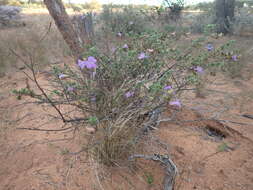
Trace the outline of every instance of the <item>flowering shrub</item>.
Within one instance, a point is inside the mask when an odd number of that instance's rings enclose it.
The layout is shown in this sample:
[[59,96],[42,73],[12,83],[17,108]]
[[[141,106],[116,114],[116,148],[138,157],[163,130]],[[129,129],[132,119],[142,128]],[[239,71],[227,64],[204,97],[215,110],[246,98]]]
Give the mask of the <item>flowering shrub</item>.
[[202,13],[201,13],[195,16],[192,16],[191,21],[191,32],[196,33],[203,33],[212,32],[216,32],[216,26],[213,24],[215,19],[215,15],[213,9],[210,9],[212,10]]
[[[149,121],[149,117],[157,108],[161,108],[169,106],[176,109],[181,109],[183,102],[179,96],[190,86],[199,84],[200,76],[206,74],[205,70],[212,65],[211,63],[223,60],[226,60],[222,53],[229,45],[217,47],[205,41],[205,39],[193,41],[186,45],[182,46],[175,46],[175,39],[164,33],[152,32],[154,33],[144,33],[140,35],[129,38],[126,43],[123,39],[118,41],[113,52],[107,53],[96,47],[89,47],[79,60],[74,65],[66,64],[62,66],[52,66],[52,78],[50,78],[50,88],[46,90],[37,84],[42,93],[41,96],[30,90],[14,91],[19,95],[23,92],[45,103],[51,104],[59,114],[64,122],[84,122],[86,130],[92,133],[91,139],[88,144],[91,146],[91,152],[97,156],[99,160],[108,165],[112,165],[119,160],[126,158],[133,150],[142,129],[146,126]],[[72,114],[68,111],[64,112],[64,106],[70,106],[79,117]],[[231,57],[231,60],[237,61],[238,57]],[[34,74],[34,81],[38,83]],[[28,67],[33,69],[33,64]],[[60,110],[59,105],[63,106]]]

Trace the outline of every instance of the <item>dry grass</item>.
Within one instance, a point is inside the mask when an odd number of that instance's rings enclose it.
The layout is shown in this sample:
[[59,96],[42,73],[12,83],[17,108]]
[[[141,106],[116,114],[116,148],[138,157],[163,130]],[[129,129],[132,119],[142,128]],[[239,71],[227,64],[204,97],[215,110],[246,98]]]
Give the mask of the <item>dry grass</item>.
[[[8,101],[7,98],[8,97],[10,96],[10,92],[6,91],[5,87],[6,83],[1,83],[0,86],[0,148],[1,146],[1,145],[6,143],[7,133],[11,131],[10,130],[14,129],[15,124],[16,126],[17,120],[11,116],[13,116],[13,107],[10,106]],[[2,152],[0,152],[0,156]]]
[[12,124],[10,120],[9,121],[10,110],[7,109],[7,110],[4,108],[0,108],[0,141],[1,139],[0,144],[1,142],[1,141],[5,139],[5,135],[7,131],[8,128],[12,126]]
[[[54,23],[50,16],[44,12],[45,8],[43,11],[37,10],[34,12],[30,10],[22,13],[22,20],[25,24],[25,26],[19,27],[6,28],[0,30],[0,42],[1,40],[0,49],[0,73],[4,74],[5,72],[10,70],[14,66],[20,67],[20,63],[14,55],[10,53],[10,48],[14,50],[19,52],[19,54],[24,55],[28,53],[36,52],[35,59],[40,62],[40,67],[42,68],[46,65],[53,62],[59,61],[59,58],[69,55],[69,50],[67,46],[63,40],[61,35],[54,24]],[[47,33],[47,34],[43,41],[41,41],[42,37]],[[49,31],[50,22],[52,24]]]

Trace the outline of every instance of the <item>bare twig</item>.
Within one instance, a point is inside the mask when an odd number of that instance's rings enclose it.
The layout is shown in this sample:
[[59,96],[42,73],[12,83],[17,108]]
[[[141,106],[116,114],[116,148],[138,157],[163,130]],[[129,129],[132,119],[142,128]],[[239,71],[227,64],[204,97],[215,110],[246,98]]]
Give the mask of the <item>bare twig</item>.
[[32,73],[32,77],[31,77],[28,75],[26,75],[30,77],[28,78],[32,78],[33,82],[35,83],[37,87],[41,92],[42,94],[50,104],[57,112],[61,118],[64,123],[66,122],[66,120],[62,113],[54,103],[48,96],[44,90],[40,85],[38,81],[37,82],[37,78],[36,76],[34,67],[35,63],[34,62],[33,57],[29,52],[28,54],[30,63],[26,63],[28,62],[22,58],[19,54],[14,51],[15,50],[10,49],[12,53],[16,56],[30,69]]
[[172,190],[174,189],[175,181],[176,176],[178,172],[177,168],[173,161],[168,157],[170,156],[156,154],[152,155],[147,155],[137,154],[129,157],[129,160],[133,160],[135,158],[143,158],[149,160],[158,161],[162,163],[162,164],[166,166],[165,172],[164,185],[164,190]]
[[72,127],[74,126],[66,128],[60,129],[46,129],[32,128],[15,128],[18,129],[23,130],[27,130],[42,131],[65,131],[66,130],[74,128]]
[[253,115],[245,114],[244,114],[241,116],[251,119],[253,119]]

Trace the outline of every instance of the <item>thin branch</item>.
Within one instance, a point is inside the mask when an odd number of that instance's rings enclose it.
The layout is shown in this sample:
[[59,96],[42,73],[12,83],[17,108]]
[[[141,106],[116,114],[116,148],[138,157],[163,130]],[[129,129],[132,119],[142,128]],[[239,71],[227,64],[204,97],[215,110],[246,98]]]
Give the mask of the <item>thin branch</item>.
[[253,115],[245,114],[244,114],[241,116],[248,118],[249,119],[253,119]]
[[64,131],[70,129],[74,128],[72,127],[74,126],[66,128],[60,129],[46,129],[32,128],[17,128],[15,129],[23,130],[27,130],[42,131]]
[[39,41],[39,44],[45,39],[51,30],[52,24],[52,22],[50,22],[48,28],[46,32],[41,38]]
[[170,156],[156,154],[149,156],[151,155],[147,155],[137,154],[129,157],[129,159],[130,161],[136,158],[143,158],[149,160],[158,161],[162,163],[162,164],[166,166],[165,172],[164,185],[164,190],[172,190],[174,189],[175,181],[176,176],[178,172],[178,170],[176,166],[173,161],[168,157]]

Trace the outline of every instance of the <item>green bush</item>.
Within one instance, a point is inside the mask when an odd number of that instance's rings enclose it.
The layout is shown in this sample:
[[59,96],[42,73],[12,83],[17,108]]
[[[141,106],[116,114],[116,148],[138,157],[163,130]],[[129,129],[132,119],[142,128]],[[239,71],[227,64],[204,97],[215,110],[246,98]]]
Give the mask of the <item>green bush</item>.
[[208,12],[212,10],[214,6],[214,3],[212,2],[202,2],[200,3],[196,4],[198,5],[193,5],[192,8],[196,10],[200,10],[203,11]]
[[[206,13],[201,13],[193,18],[192,21],[191,27],[191,31],[194,33],[205,33],[209,26],[213,26],[214,20],[215,20],[215,16],[214,16],[213,12],[208,12]],[[211,29],[214,31],[215,31],[215,29]]]
[[151,28],[151,26],[150,22],[146,16],[142,14],[139,10],[134,8],[130,6],[125,7],[122,9],[115,9],[110,6],[104,6],[103,9],[102,13],[100,15],[100,19],[105,29],[109,30],[115,33],[121,32],[125,34],[129,33],[127,34],[135,33],[139,34]]
[[[245,7],[243,8],[239,8],[235,13],[235,18],[233,22],[231,20],[232,27],[232,31],[234,34],[241,35],[245,35],[249,36],[253,35],[253,13],[252,8],[249,8]],[[211,9],[207,12],[205,12],[198,15],[193,18],[192,17],[191,31],[194,33],[211,33],[211,32],[215,33],[217,30],[215,24],[215,14],[214,9]]]
[[164,30],[167,32],[171,33],[176,31],[176,27],[170,24],[168,24],[164,26]]
[[233,24],[233,30],[234,34],[241,35],[252,35],[253,37],[253,12],[251,8],[241,8],[237,13],[235,17],[235,20]]

